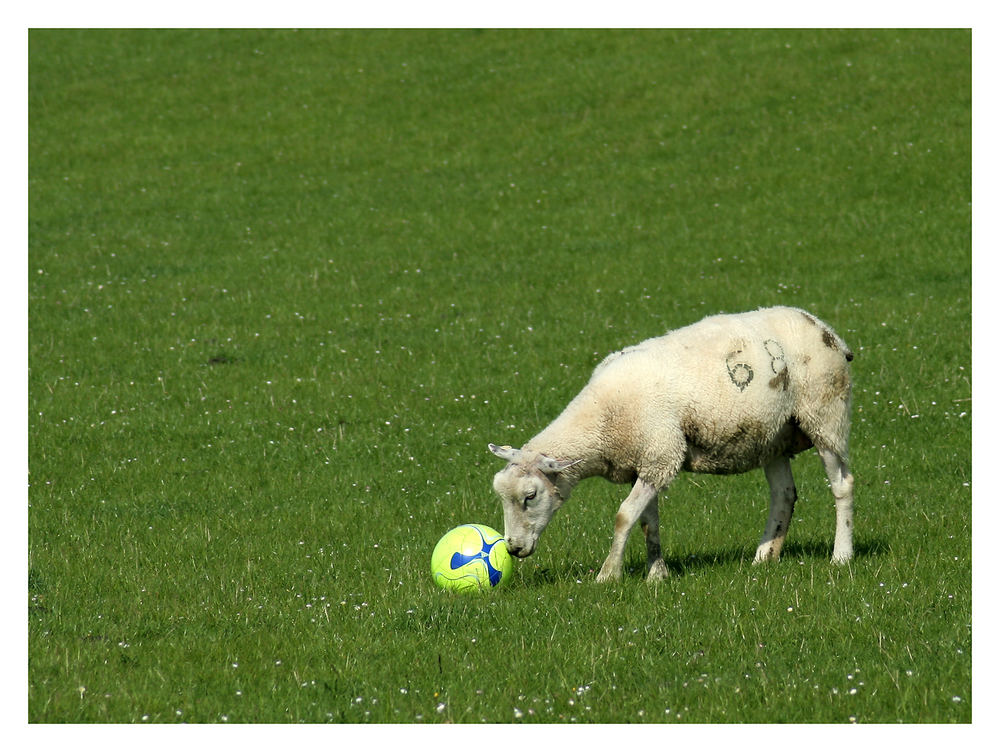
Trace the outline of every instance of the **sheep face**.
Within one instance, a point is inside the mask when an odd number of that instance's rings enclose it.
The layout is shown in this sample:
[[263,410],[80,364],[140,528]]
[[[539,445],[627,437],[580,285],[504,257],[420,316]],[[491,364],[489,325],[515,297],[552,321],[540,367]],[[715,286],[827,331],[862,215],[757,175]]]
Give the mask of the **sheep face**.
[[565,499],[558,486],[557,479],[559,473],[574,463],[570,461],[555,460],[545,456],[507,447],[498,447],[491,444],[490,450],[510,463],[494,477],[493,485],[502,502],[504,517],[504,533],[508,550],[513,555],[523,559],[535,550],[540,535]]
[[493,485],[501,500],[503,508],[505,540],[508,550],[512,555],[523,558],[533,553],[540,535],[562,502],[556,486],[539,470],[511,463],[507,468],[496,474]]

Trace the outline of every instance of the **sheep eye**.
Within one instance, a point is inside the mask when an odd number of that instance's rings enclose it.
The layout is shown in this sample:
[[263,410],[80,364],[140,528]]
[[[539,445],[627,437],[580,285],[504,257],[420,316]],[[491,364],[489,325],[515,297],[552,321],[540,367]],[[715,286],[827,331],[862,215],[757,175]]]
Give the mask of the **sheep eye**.
[[524,499],[525,505],[529,501],[535,499],[537,492],[536,490],[532,490],[525,495]]

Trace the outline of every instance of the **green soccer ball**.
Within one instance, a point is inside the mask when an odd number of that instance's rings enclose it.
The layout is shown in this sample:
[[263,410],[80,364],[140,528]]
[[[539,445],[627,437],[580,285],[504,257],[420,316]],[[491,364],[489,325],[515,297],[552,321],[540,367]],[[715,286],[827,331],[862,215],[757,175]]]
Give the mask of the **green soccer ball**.
[[444,589],[461,591],[468,590],[493,590],[509,580],[513,569],[513,564],[502,535],[488,526],[476,524],[465,524],[451,530],[442,537],[435,547],[431,559],[431,571],[434,582]]

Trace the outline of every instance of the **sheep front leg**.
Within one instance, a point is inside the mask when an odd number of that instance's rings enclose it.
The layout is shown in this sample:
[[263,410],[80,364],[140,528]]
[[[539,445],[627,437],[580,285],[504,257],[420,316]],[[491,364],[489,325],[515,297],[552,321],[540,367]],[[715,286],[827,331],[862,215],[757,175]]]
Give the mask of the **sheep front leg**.
[[[610,552],[596,578],[598,582],[606,582],[620,579],[622,574],[623,558],[625,545],[629,534],[636,523],[646,510],[650,503],[656,504],[657,489],[639,478],[629,495],[622,503],[616,515],[614,534]],[[658,549],[658,530],[655,537]]]
[[764,471],[770,487],[770,504],[769,517],[762,537],[753,560],[754,564],[770,560],[778,560],[791,520],[797,495],[789,459],[780,456],[765,466]]

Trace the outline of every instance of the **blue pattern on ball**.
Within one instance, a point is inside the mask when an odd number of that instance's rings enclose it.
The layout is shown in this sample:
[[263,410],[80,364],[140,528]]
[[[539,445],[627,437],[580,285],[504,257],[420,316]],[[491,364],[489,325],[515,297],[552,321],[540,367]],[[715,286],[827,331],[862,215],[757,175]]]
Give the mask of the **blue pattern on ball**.
[[502,572],[493,567],[489,559],[489,555],[493,547],[503,539],[501,538],[491,543],[487,543],[478,528],[474,528],[479,535],[482,541],[482,549],[475,554],[467,555],[460,552],[455,552],[452,557],[450,564],[453,570],[457,569],[469,563],[478,559],[483,561],[488,571],[490,586],[495,587],[498,585],[502,577]]

